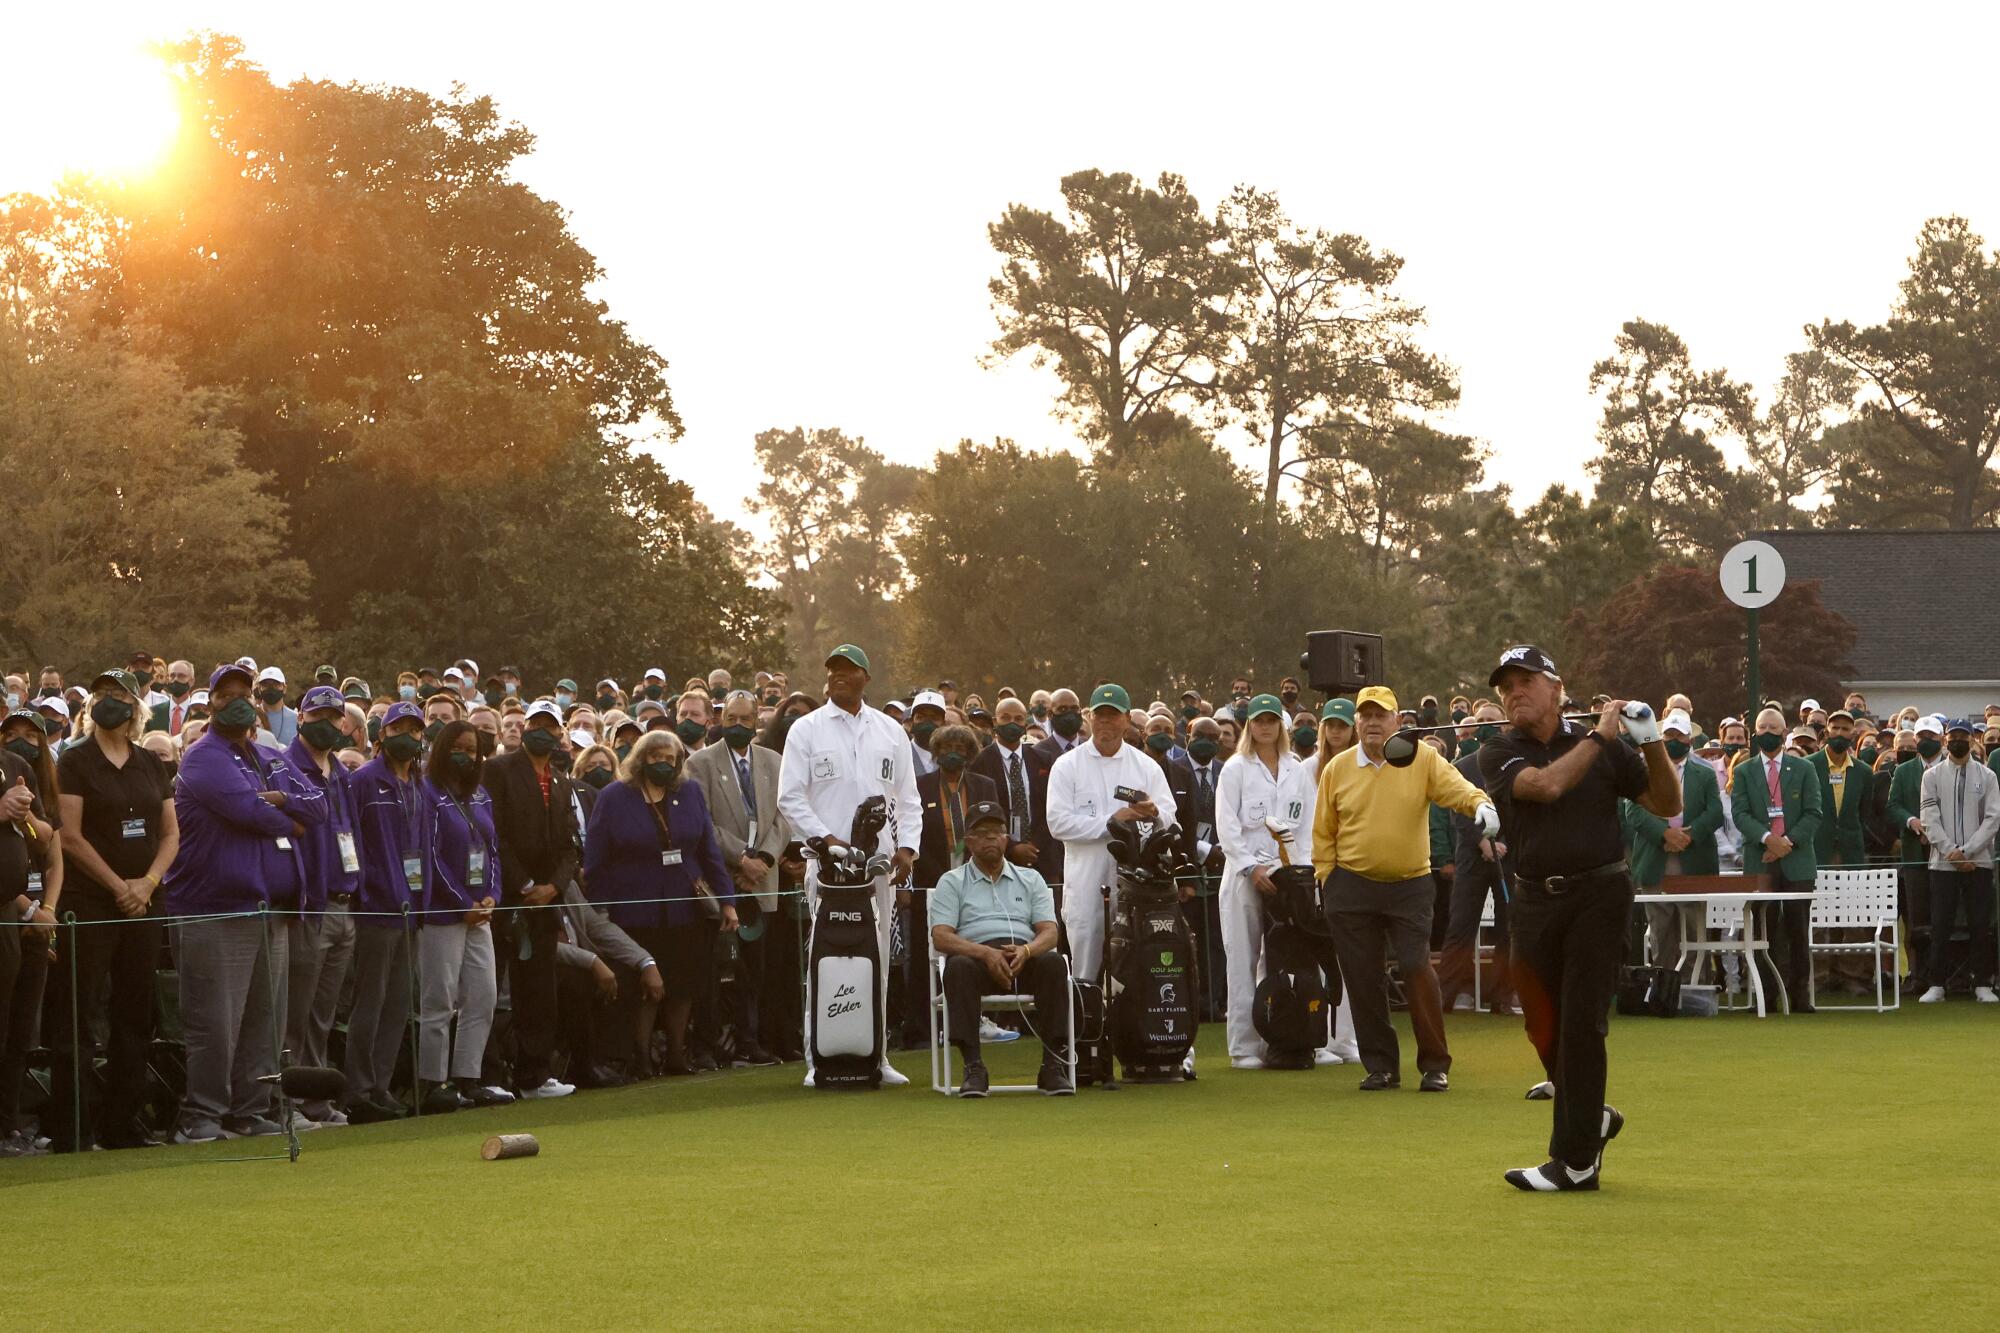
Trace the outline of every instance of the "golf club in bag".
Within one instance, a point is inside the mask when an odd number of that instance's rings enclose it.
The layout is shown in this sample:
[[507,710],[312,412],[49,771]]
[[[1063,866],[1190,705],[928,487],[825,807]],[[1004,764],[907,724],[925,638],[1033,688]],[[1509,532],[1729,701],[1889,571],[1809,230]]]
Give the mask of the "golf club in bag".
[[1193,1076],[1182,1068],[1198,1029],[1197,968],[1193,935],[1181,911],[1175,876],[1192,868],[1179,828],[1149,822],[1109,821],[1110,851],[1119,868],[1117,905],[1107,924],[1103,974],[1108,1033],[1127,1082],[1179,1081]]
[[1332,1006],[1327,978],[1320,963],[1331,944],[1311,865],[1294,865],[1291,859],[1291,826],[1269,818],[1265,826],[1277,842],[1280,866],[1270,873],[1277,892],[1262,898],[1265,922],[1264,975],[1255,988],[1252,1013],[1255,1029],[1265,1043],[1264,1066],[1270,1069],[1311,1069],[1316,1051],[1327,1044]]
[[888,819],[886,797],[873,795],[857,806],[846,848],[835,852],[824,837],[809,839],[802,849],[813,865],[819,894],[812,923],[808,962],[809,1033],[816,1089],[879,1087],[884,1053],[881,1001],[882,960],[879,948],[874,882],[890,868],[890,859],[876,851],[879,836]]

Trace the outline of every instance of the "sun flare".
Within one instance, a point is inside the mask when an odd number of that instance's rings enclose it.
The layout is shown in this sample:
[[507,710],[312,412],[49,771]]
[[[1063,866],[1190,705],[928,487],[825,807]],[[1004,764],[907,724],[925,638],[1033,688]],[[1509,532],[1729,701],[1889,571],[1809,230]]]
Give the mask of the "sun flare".
[[165,157],[180,124],[174,84],[160,60],[136,46],[127,48],[53,50],[12,64],[0,79],[0,123],[10,127],[0,138],[0,193],[17,190],[44,191],[69,172],[128,181],[151,172]]

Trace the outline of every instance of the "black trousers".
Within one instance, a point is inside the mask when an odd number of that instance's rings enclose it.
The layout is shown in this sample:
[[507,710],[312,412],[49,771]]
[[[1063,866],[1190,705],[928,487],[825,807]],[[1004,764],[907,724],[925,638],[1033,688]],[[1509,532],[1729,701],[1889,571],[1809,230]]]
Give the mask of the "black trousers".
[[1475,866],[1459,862],[1452,881],[1449,914],[1443,938],[1439,979],[1442,1004],[1448,1009],[1461,994],[1471,994],[1478,953],[1478,935],[1486,897],[1490,890],[1494,901],[1495,944],[1491,968],[1492,986],[1481,989],[1481,996],[1496,1007],[1506,1002],[1513,989],[1508,943],[1511,906],[1502,890],[1500,866],[1480,859]]
[[793,917],[789,899],[781,899],[778,906],[765,914],[766,935],[759,943],[763,946],[763,991],[760,999],[758,1031],[759,1041],[774,1053],[794,1057],[803,1052],[804,1035],[802,951],[804,935],[799,921]]
[[1436,890],[1430,874],[1399,882],[1376,881],[1339,868],[1330,875],[1323,894],[1326,913],[1353,1020],[1362,1063],[1369,1073],[1399,1074],[1399,1042],[1391,1020],[1384,958],[1386,949],[1393,949],[1405,993],[1417,1046],[1417,1064],[1422,1072],[1448,1072],[1451,1060],[1445,1034],[1438,980],[1431,963],[1430,938]]
[[1607,1075],[1608,1016],[1616,991],[1634,892],[1630,877],[1621,873],[1598,878],[1556,894],[1532,882],[1517,881],[1510,920],[1515,984],[1530,1039],[1555,1090],[1550,1156],[1579,1170],[1595,1163],[1601,1150],[1602,1115]]
[[[1812,964],[1810,952],[1810,901],[1799,900],[1753,905],[1762,925],[1762,932],[1770,945],[1764,964],[1767,975],[1774,971],[1782,980],[1790,1005],[1795,1008],[1808,1002]],[[1787,880],[1774,866],[1769,870],[1771,891],[1812,891],[1814,883]]]
[[739,1048],[746,1042],[762,1045],[761,1022],[763,1007],[767,948],[769,937],[768,933],[754,940],[737,939],[738,952],[734,979],[723,990],[723,1018],[726,1025],[733,1027]]
[[[558,908],[549,907],[516,912],[505,939],[495,939],[498,966],[507,973],[514,1052],[513,1065],[514,1087],[525,1090],[538,1087],[551,1076],[558,1024]],[[529,957],[520,957],[523,937],[529,944]]]
[[1047,1058],[1067,1061],[1070,1039],[1068,970],[1058,953],[1048,952],[1033,956],[1012,983],[1003,987],[979,961],[959,954],[946,959],[943,982],[948,1022],[947,1038],[960,1049],[966,1062],[980,1060],[979,1026],[981,997],[988,994],[1025,993],[1033,998],[1032,1028],[1041,1036]]
[[[27,1067],[29,1052],[33,1049],[45,991],[48,967],[48,949],[41,937],[0,922],[0,934],[18,936],[19,966],[11,986],[11,1007],[5,995],[0,995],[0,1010],[6,1013],[4,1026],[0,1028],[0,1136],[22,1128],[19,1111],[20,1091]],[[6,940],[0,940],[0,971],[5,971]]]
[[1923,974],[1925,985],[1943,986],[1947,978],[1949,944],[1956,927],[1960,904],[1964,905],[1968,934],[1969,953],[1967,970],[1973,986],[1987,985],[1994,974],[1994,954],[1991,933],[1995,903],[1995,884],[1992,870],[1985,867],[1966,872],[1932,869],[1930,875],[1931,933]]
[[[1904,864],[1900,869],[1899,880],[1901,914],[1910,955],[1913,960],[1927,953],[1932,917],[1930,898],[1930,871],[1928,866]],[[1928,854],[1928,847],[1921,849],[1924,855]]]
[[[126,919],[116,911],[108,892],[88,892],[73,886],[61,903],[64,915],[74,914],[79,924],[57,930],[58,961],[50,965],[49,986],[44,1005],[45,1042],[51,1050],[51,1105],[41,1125],[58,1152],[86,1150],[100,1136],[113,1143],[136,1135],[147,1084],[147,1062],[156,1027],[155,977],[165,929],[157,918]],[[103,1102],[96,1106],[94,1080],[83,1079],[81,1133],[75,1121],[79,1046],[87,1069],[92,1056],[91,1033],[101,1018],[108,1026]]]

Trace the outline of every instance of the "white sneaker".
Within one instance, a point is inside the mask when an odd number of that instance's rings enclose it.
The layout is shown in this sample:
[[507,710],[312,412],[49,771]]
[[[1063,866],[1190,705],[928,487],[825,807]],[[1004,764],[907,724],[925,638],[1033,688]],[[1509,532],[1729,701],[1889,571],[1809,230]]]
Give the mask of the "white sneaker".
[[508,1104],[517,1100],[517,1095],[511,1090],[495,1085],[487,1085],[480,1090],[491,1098],[494,1105]]
[[898,1071],[885,1060],[881,1067],[881,1086],[904,1086],[909,1083],[909,1079]]
[[1231,1057],[1231,1069],[1246,1070],[1260,1070],[1266,1067],[1263,1059],[1253,1056]]
[[1532,1086],[1528,1091],[1525,1100],[1552,1100],[1554,1096],[1554,1086],[1552,1081],[1544,1080]]
[[303,1133],[316,1130],[322,1127],[320,1123],[307,1116],[295,1107],[290,1113],[290,1128],[295,1133]]
[[813,1088],[815,1085],[814,1073],[813,1069],[808,1068],[802,1081],[802,1086],[806,1088]]
[[2000,1003],[2000,994],[1996,994],[1994,988],[1987,986],[1981,986],[1974,989],[1974,997],[1976,1001],[1983,1003]]
[[1191,1046],[1185,1056],[1181,1066],[1183,1077],[1191,1080],[1195,1074],[1195,1051]]
[[1919,1003],[1928,1004],[1942,1002],[1945,998],[1945,992],[1942,986],[1933,985],[1924,991],[1918,998]]
[[1471,995],[1461,994],[1453,1001],[1452,1012],[1472,1012],[1477,1009]]
[[981,1044],[997,1044],[1015,1041],[1021,1036],[1019,1032],[1002,1027],[989,1017],[981,1015],[979,1034]]
[[1340,1063],[1351,1064],[1360,1064],[1360,1056],[1357,1043],[1352,1042],[1347,1043],[1335,1043],[1325,1048],[1339,1058]]
[[564,1097],[576,1091],[574,1086],[559,1081],[552,1076],[536,1088],[524,1090],[520,1096],[529,1099],[543,1099]]
[[1316,1049],[1313,1053],[1313,1061],[1315,1066],[1326,1066],[1339,1065],[1345,1063],[1341,1055],[1330,1047]]

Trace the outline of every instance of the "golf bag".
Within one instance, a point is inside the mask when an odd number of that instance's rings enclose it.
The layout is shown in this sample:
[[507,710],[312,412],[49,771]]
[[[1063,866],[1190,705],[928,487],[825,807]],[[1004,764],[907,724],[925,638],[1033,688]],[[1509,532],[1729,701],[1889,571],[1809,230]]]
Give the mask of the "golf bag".
[[1119,865],[1118,905],[1107,926],[1103,976],[1108,1036],[1128,1082],[1180,1081],[1183,1061],[1193,1044],[1198,1025],[1197,974],[1194,937],[1181,911],[1174,875],[1189,868],[1178,830],[1114,821],[1110,823],[1112,855]]
[[1076,1082],[1079,1087],[1115,1084],[1110,1043],[1107,1039],[1105,993],[1102,983],[1073,978],[1071,983],[1075,998],[1076,1029],[1072,1036],[1076,1052]]
[[1270,871],[1278,891],[1265,899],[1264,976],[1255,990],[1252,1013],[1256,1031],[1265,1043],[1264,1066],[1273,1069],[1311,1069],[1315,1051],[1328,1042],[1330,1008],[1327,984],[1319,960],[1325,949],[1327,928],[1310,866],[1285,866]]
[[810,840],[803,850],[814,863],[819,895],[812,925],[808,963],[810,1041],[816,1089],[879,1087],[884,1049],[881,980],[884,960],[880,957],[874,880],[888,870],[888,860],[873,851],[886,820],[886,799],[878,796],[864,801],[856,810],[847,850],[835,853],[821,837]]

